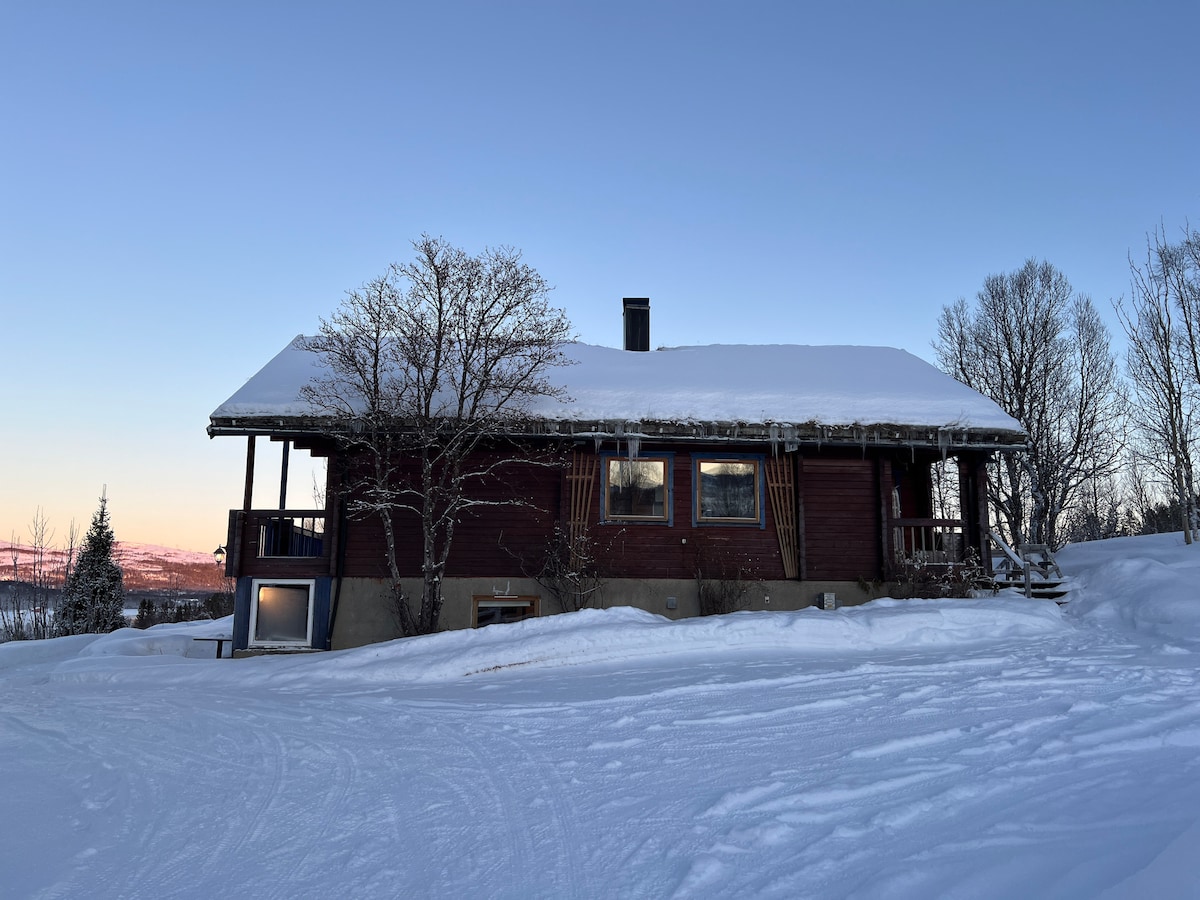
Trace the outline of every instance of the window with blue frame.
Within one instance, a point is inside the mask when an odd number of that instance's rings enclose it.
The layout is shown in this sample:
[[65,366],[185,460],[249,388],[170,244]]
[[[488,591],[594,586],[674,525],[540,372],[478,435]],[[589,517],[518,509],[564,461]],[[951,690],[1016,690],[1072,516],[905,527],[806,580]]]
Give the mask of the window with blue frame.
[[635,459],[614,456],[604,458],[602,467],[603,487],[603,516],[605,520],[660,522],[669,523],[671,519],[671,489],[670,484],[671,460],[669,456],[640,457]]
[[764,526],[762,457],[740,457],[697,455],[693,457],[694,521],[698,524],[742,524]]

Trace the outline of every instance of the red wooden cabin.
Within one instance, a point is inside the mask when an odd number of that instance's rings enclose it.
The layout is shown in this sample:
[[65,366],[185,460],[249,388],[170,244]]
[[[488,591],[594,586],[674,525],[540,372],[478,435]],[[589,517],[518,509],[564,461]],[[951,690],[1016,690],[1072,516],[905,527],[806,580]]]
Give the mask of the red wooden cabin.
[[[559,371],[571,402],[538,405],[484,453],[511,459],[503,476],[476,488],[497,501],[519,500],[521,504],[488,507],[459,521],[444,583],[443,628],[459,628],[558,612],[581,598],[562,595],[544,572],[549,552],[566,548],[566,562],[593,572],[591,605],[633,605],[674,618],[699,613],[703,583],[730,588],[741,608],[787,610],[819,603],[856,603],[876,595],[913,565],[959,564],[972,549],[987,561],[986,463],[993,453],[1019,450],[1026,439],[1019,425],[990,401],[910,354],[890,348],[720,345],[656,350],[619,350],[579,344],[567,348],[576,364]],[[231,511],[226,572],[237,579],[235,648],[344,648],[395,637],[379,519],[347,517],[348,472],[355,464],[329,435],[331,423],[305,406],[299,393],[322,365],[297,339],[211,415],[209,434],[247,438],[247,487],[242,508]],[[257,508],[251,492],[258,438],[267,438],[329,460],[325,502],[321,509]],[[420,595],[420,532],[414,516],[396,516],[397,558],[409,594]],[[955,497],[935,504],[934,467],[951,471]]]

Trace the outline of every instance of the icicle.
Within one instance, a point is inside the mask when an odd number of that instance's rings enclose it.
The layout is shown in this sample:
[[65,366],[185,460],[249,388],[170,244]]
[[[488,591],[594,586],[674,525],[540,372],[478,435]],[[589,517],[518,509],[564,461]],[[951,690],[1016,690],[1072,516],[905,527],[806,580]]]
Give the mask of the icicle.
[[799,441],[796,427],[792,425],[784,426],[783,432],[784,440],[784,448],[785,452],[796,452],[799,448]]
[[638,456],[640,448],[641,435],[637,434],[628,434],[626,438],[628,449],[628,455],[630,460],[635,460]]

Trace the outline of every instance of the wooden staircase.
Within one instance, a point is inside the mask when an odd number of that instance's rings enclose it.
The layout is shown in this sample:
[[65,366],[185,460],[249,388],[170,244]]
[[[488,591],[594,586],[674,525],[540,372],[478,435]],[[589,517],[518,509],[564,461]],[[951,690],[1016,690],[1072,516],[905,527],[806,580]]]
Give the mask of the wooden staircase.
[[1002,557],[993,557],[993,576],[996,589],[1017,588],[1030,598],[1052,599],[1061,604],[1065,602],[1071,586],[1057,564],[1050,548],[1044,544],[1020,544],[1015,551],[992,530],[990,536],[994,546],[1001,551]]

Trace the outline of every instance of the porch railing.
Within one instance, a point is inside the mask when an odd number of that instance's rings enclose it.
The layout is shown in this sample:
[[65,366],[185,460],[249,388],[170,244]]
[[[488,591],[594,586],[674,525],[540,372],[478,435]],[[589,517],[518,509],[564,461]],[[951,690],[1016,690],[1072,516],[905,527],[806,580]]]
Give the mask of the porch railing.
[[965,526],[962,520],[944,519],[901,518],[893,520],[893,548],[896,564],[950,565],[964,562],[966,549]]
[[253,555],[259,558],[319,558],[326,555],[325,524],[325,510],[276,510],[272,511],[251,511],[246,514],[246,529],[252,537],[257,537],[257,548]]

